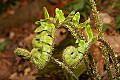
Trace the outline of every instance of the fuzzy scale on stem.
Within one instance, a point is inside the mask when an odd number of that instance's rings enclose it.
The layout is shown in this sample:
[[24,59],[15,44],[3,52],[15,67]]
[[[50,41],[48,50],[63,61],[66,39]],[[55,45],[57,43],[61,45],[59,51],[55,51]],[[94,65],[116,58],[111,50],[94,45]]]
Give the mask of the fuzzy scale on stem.
[[91,8],[92,6],[93,15],[95,19],[96,25],[97,27],[95,28],[97,28],[99,32],[98,37],[101,38],[102,38],[103,33],[102,32],[102,27],[99,20],[99,16],[98,15],[99,11],[97,11],[96,4],[94,0],[90,0]]
[[98,41],[102,42],[106,47],[108,51],[108,52],[110,55],[112,61],[115,68],[116,78],[116,80],[119,80],[119,70],[117,64],[118,62],[116,58],[115,59],[115,54],[113,50],[109,44],[108,43],[108,42],[103,39],[99,39]]

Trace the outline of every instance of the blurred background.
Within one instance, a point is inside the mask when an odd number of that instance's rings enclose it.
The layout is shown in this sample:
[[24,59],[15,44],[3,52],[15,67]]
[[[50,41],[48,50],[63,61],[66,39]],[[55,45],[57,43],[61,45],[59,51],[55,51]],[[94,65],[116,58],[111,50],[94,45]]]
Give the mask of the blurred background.
[[[14,54],[14,51],[16,47],[21,47],[26,49],[31,50],[33,46],[32,46],[31,42],[35,35],[34,31],[37,27],[34,23],[39,20],[43,18],[44,18],[43,13],[43,7],[47,8],[50,15],[50,16],[54,17],[55,12],[55,8],[58,8],[62,9],[66,17],[73,10],[76,12],[80,12],[81,16],[80,22],[84,22],[89,16],[91,19],[91,26],[95,35],[97,35],[98,31],[94,29],[95,23],[94,25],[94,20],[92,14],[89,0],[0,0],[0,80],[65,80],[63,76],[64,75],[57,75],[58,72],[48,70],[48,72],[44,72],[44,71],[40,73],[41,70],[37,68],[31,63],[28,61],[21,58]],[[112,47],[118,56],[118,60],[120,61],[120,0],[96,0],[97,8],[99,11],[100,22],[102,23],[104,35],[105,39],[108,40],[109,43]],[[93,46],[91,46],[91,50],[96,61],[98,69],[98,72],[103,76],[103,80],[107,80],[106,70],[104,68],[104,61],[102,57],[101,56],[101,51],[97,42]],[[58,49],[58,50],[62,50],[65,47],[61,44],[63,43],[70,38],[69,33],[65,28],[60,28],[56,33],[55,40],[55,44]],[[89,79],[89,74],[88,76],[85,70],[79,78],[79,80],[85,80]]]

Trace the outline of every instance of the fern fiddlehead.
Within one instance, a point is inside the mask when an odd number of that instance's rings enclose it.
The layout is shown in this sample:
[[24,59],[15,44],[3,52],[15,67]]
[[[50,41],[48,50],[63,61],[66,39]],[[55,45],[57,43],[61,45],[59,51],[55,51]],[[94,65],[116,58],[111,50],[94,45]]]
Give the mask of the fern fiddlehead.
[[71,67],[73,68],[77,66],[77,65],[80,61],[78,60],[82,60],[83,54],[79,53],[75,47],[74,46],[70,46],[66,48],[63,53],[63,58],[66,64]]
[[[76,40],[77,38],[76,43],[78,44],[78,48],[76,48],[72,46],[67,47],[64,51],[63,54],[63,59],[67,65],[71,66],[72,67],[78,66],[77,65],[82,59],[82,57],[84,61],[89,74],[91,77],[89,78],[93,79],[91,74],[92,74],[90,67],[86,59],[85,54],[86,56],[85,52],[86,54],[85,50],[86,48],[90,49],[88,47],[92,44],[97,40],[97,37],[94,37],[93,39],[93,33],[91,29],[89,24],[90,20],[91,19],[85,20],[87,21],[81,24],[83,25],[79,24],[79,21],[80,17],[79,13],[76,13],[75,16],[71,17],[71,20],[69,19],[69,24],[66,24],[64,23],[68,29],[74,37]],[[79,30],[79,32],[76,31],[81,28],[85,27],[88,37],[88,43],[84,42],[86,41],[82,39],[84,38],[80,38],[82,37]],[[97,72],[95,67],[93,67],[94,73],[97,79],[98,80],[98,77]],[[89,61],[92,63],[94,62]],[[69,17],[69,15],[67,16]],[[90,56],[89,58],[91,58]],[[80,34],[77,34],[78,33]]]
[[54,44],[53,45],[55,33],[56,29],[54,24],[49,22],[50,21],[49,19],[49,15],[46,9],[47,8],[44,8],[45,20],[38,21],[35,23],[41,25],[34,31],[37,33],[38,33],[32,41],[32,43],[34,47],[31,51],[32,52],[30,52],[26,50],[21,48],[17,48],[15,51],[15,53],[19,54],[20,56],[24,56],[31,60],[36,66],[40,68],[44,68],[48,61],[49,61],[52,54],[52,48]]

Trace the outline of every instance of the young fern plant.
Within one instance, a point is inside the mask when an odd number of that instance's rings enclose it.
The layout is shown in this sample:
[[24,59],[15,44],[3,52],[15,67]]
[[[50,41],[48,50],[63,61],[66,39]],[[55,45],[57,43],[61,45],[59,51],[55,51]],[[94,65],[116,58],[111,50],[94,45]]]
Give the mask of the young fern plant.
[[[86,20],[86,22],[79,24],[80,14],[78,11],[75,15],[75,12],[71,12],[66,19],[64,16],[64,14],[61,9],[60,11],[57,7],[56,10],[56,14],[55,18],[50,18],[46,8],[44,6],[44,11],[45,19],[41,19],[41,20],[36,22],[36,24],[41,25],[34,31],[39,34],[33,39],[32,43],[34,46],[34,48],[30,52],[25,49],[19,48],[18,47],[15,51],[16,54],[23,57],[23,58],[28,59],[33,62],[36,66],[40,68],[44,68],[45,66],[49,61],[51,59],[61,66],[63,68],[72,76],[74,80],[77,80],[77,78],[74,74],[70,69],[72,68],[76,68],[77,66],[80,62],[85,55],[85,49],[86,49],[97,40],[97,36],[95,37],[93,37],[93,33],[91,29],[89,24],[90,20],[91,19]],[[69,46],[64,50],[63,55],[63,62],[58,61],[58,60],[53,57],[52,56],[52,52],[54,44],[54,39],[56,30],[61,26],[61,25],[66,27],[69,30],[76,40],[78,47],[70,46]],[[80,34],[82,33],[76,33],[78,32],[77,30],[85,27],[86,31],[88,35],[88,42],[85,41]],[[87,60],[85,59],[87,63],[87,66],[89,66]]]
[[[96,41],[100,41],[103,44],[102,47],[104,53],[103,55],[105,58],[106,64],[106,68],[108,72],[109,78],[110,80],[114,80],[113,79],[110,67],[109,58],[109,54],[110,52],[111,61],[112,59],[115,68],[116,76],[116,80],[119,80],[119,76],[118,71],[117,61],[114,54],[113,50],[109,45],[103,38],[101,30],[101,27],[99,23],[97,10],[95,4],[94,0],[90,0],[93,12],[96,22],[96,28],[97,28],[99,32],[98,36],[94,36],[93,33],[93,32],[90,26],[90,18],[84,22],[83,23],[79,23],[80,18],[80,14],[79,12],[75,13],[73,10],[67,17],[64,17],[64,14],[61,9],[60,11],[58,8],[56,8],[55,13],[56,13],[55,17],[50,17],[46,8],[45,7],[43,8],[44,12],[45,19],[41,19],[41,20],[36,22],[37,25],[40,25],[35,31],[37,34],[33,40],[32,43],[34,47],[30,52],[25,49],[21,48],[17,48],[15,51],[15,52],[18,56],[22,56],[23,58],[28,59],[33,62],[36,66],[42,69],[46,66],[46,64],[50,62],[50,60],[54,61],[57,64],[62,68],[66,70],[66,72],[70,75],[72,79],[77,80],[79,75],[74,74],[73,70],[75,69],[79,70],[79,64],[83,64],[80,62],[84,62],[86,70],[87,70],[89,75],[91,79],[92,80],[94,79],[99,80],[101,79],[97,71],[95,64],[94,59],[92,56],[92,55],[89,50],[90,46],[96,42]],[[78,46],[72,46],[72,45],[65,48],[62,55],[63,61],[59,61],[59,59],[54,58],[53,53],[52,53],[54,49],[53,50],[54,44],[55,34],[58,28],[60,27],[63,26],[68,29],[76,41],[75,40],[75,44]],[[85,40],[82,33],[80,29],[82,29],[85,28],[87,35],[87,40]]]

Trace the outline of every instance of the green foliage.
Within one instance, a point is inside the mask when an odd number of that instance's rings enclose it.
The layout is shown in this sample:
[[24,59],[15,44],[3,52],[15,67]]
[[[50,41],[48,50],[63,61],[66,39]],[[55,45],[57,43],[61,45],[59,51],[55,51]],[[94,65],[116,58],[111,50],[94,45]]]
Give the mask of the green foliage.
[[73,68],[75,68],[82,58],[83,56],[83,54],[79,53],[77,49],[73,46],[70,46],[66,48],[63,53],[63,59],[67,65]]
[[120,4],[117,4],[115,8],[120,9]]
[[85,45],[86,48],[89,47],[93,44],[99,39],[97,38],[99,37],[95,36],[91,38]]
[[49,18],[49,14],[46,8],[46,7],[43,8],[45,19],[48,19]]
[[[47,53],[47,50],[46,52],[44,51],[40,51],[39,52],[40,48],[33,48],[31,52],[31,60],[36,66],[40,68],[44,68],[47,63],[48,62],[50,58],[50,54]],[[49,49],[48,48],[48,50],[49,50]]]
[[77,38],[76,43],[78,44],[78,48],[77,48],[80,53],[81,51],[82,55],[85,51],[85,40],[78,40]]
[[[52,47],[54,39],[55,32],[55,28],[54,24],[46,22],[40,21],[39,24],[42,25],[38,27],[35,31],[35,32],[40,34],[36,35],[36,36],[33,40],[32,42],[35,48],[32,49],[31,54],[31,59],[35,65],[36,65],[41,68],[44,68],[45,64],[46,65],[50,58],[52,50]],[[46,9],[44,13],[48,11]],[[47,15],[49,15],[48,12]],[[48,18],[48,17],[49,16],[45,17]]]
[[120,15],[115,17],[116,25],[116,29],[120,34]]
[[106,32],[107,28],[108,30],[109,24],[106,23],[102,25],[102,32]]
[[93,33],[90,27],[90,19],[89,19],[87,20],[86,21],[86,27],[85,28],[87,33],[88,39],[89,40],[93,37]]
[[0,52],[4,51],[6,46],[7,46],[7,43],[5,42],[1,43],[0,44]]
[[[28,52],[27,50],[21,48],[17,48],[15,51],[15,53],[21,56],[25,57],[25,59],[30,59],[36,66],[40,68],[44,68],[47,63],[49,60],[52,53],[52,48],[54,40],[55,32],[55,28],[54,24],[47,22],[46,22],[43,20],[39,21],[37,21],[36,24],[39,25],[41,25],[34,31],[37,33],[38,33],[32,41],[32,45],[33,44],[35,48],[32,49],[31,52]],[[46,8],[44,6],[44,9],[45,19],[49,19],[49,15]],[[28,54],[29,53],[29,56]]]
[[77,26],[79,23],[80,17],[80,13],[78,11],[73,18],[72,21],[75,26]]
[[76,12],[80,12],[82,16],[86,18],[86,17],[89,13],[90,9],[90,4],[89,0],[76,0],[74,1],[63,8],[71,12],[72,11],[74,10]]
[[[54,41],[55,31],[60,27],[57,27],[61,25],[61,24],[66,25],[68,25],[70,26],[66,27],[68,28],[72,25],[74,26],[72,30],[72,28],[71,26],[71,33],[75,34],[75,32],[72,32],[73,29],[78,28],[80,17],[80,13],[78,11],[76,14],[73,12],[70,13],[66,19],[64,16],[64,14],[61,9],[60,11],[57,7],[55,11],[56,13],[56,14],[55,18],[50,18],[46,8],[44,8],[44,12],[45,20],[43,19],[39,21],[36,22],[37,26],[38,25],[40,26],[34,31],[37,33],[38,33],[33,40],[32,43],[33,44],[35,48],[32,49],[31,52],[30,52],[26,50],[21,48],[17,48],[15,51],[15,53],[19,55],[19,56],[23,56],[26,60],[27,59],[31,60],[34,64],[40,68],[44,68],[47,63],[49,62],[50,58],[52,58],[53,60],[52,53],[52,49]],[[83,55],[85,52],[86,46],[84,45],[88,44],[83,40],[77,39],[76,42],[78,45],[78,47],[76,48],[73,46],[69,46],[64,50],[63,55],[63,62],[65,62],[66,65],[63,66],[64,63],[61,62],[57,63],[60,65],[62,64],[62,67],[66,69],[67,66],[73,68],[77,67],[78,63],[79,64],[83,57]],[[86,31],[89,37],[90,40],[94,36],[92,35],[91,37],[92,31],[89,24],[90,20],[89,19],[85,22],[85,25],[80,27],[80,28],[84,28],[84,27],[88,30]],[[66,70],[68,71],[68,73],[70,72],[71,74],[71,71]],[[58,26],[56,27],[57,26],[53,26],[57,24]],[[69,24],[71,25],[67,24],[70,22],[72,22]],[[77,35],[72,35],[75,36]],[[90,36],[89,34],[90,32]],[[74,75],[73,73],[72,75]],[[49,20],[46,20],[47,19]],[[55,22],[57,23],[54,23]]]
[[[36,22],[37,25],[39,26],[35,31],[37,34],[33,40],[32,43],[34,46],[34,48],[30,52],[26,50],[21,48],[17,48],[15,51],[16,54],[20,56],[23,56],[23,58],[28,59],[33,62],[36,66],[43,69],[50,61],[50,60],[54,62],[67,72],[72,79],[74,80],[78,80],[77,76],[78,77],[82,73],[77,71],[82,71],[85,69],[81,70],[83,67],[84,66],[87,70],[89,74],[91,79],[97,78],[95,79],[98,80],[100,79],[99,73],[98,75],[93,57],[89,50],[90,46],[96,42],[97,41],[101,41],[102,45],[103,43],[105,47],[102,47],[103,49],[104,54],[102,55],[105,57],[106,65],[109,69],[107,69],[109,76],[111,76],[109,79],[112,79],[112,77],[110,70],[109,55],[107,54],[106,56],[107,51],[112,52],[113,52],[111,55],[110,53],[111,58],[114,63],[115,70],[116,74],[116,80],[118,80],[118,72],[117,61],[115,60],[115,56],[113,56],[114,52],[112,51],[111,47],[109,47],[108,43],[105,41],[104,40],[102,35],[101,26],[99,23],[98,17],[96,11],[97,13],[94,0],[90,0],[93,10],[95,20],[96,20],[97,25],[97,29],[99,32],[100,33],[96,36],[93,35],[93,32],[90,26],[90,18],[84,22],[83,23],[79,23],[80,18],[80,14],[78,11],[75,15],[75,11],[71,12],[65,19],[63,11],[56,8],[55,12],[56,14],[55,18],[49,16],[47,9],[44,6],[44,13],[45,19],[41,19],[41,20]],[[64,58],[62,60],[58,58],[54,58],[53,54],[53,50],[55,35],[56,30],[61,26],[63,26],[68,29],[76,41],[75,42],[75,46],[71,45],[66,47],[63,51],[62,57]],[[87,36],[87,40],[85,40],[81,31],[84,27],[85,28]],[[46,71],[42,72],[45,73]],[[80,66],[81,64],[82,66],[82,67]],[[72,71],[73,69],[74,71],[74,72]]]
[[116,6],[113,8],[117,9],[120,9],[120,0],[116,0],[112,3]]
[[31,53],[25,49],[19,48],[18,48],[13,52],[15,53],[19,56],[21,56],[26,59],[30,59],[31,55]]
[[56,7],[55,14],[56,12],[56,17],[59,21],[59,23],[61,23],[65,20],[64,13],[63,14],[62,10],[60,10],[57,8]]
[[[120,33],[120,16],[119,12],[116,16],[115,14],[115,17],[116,29],[117,32]],[[115,1],[111,4],[114,5],[113,8],[115,11],[120,11],[120,0],[113,0]]]

